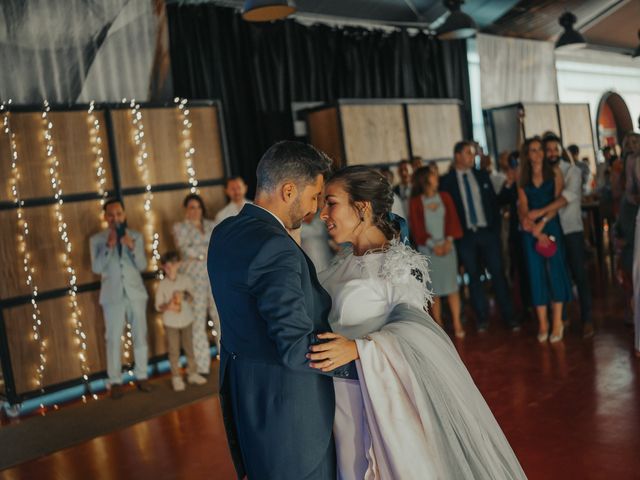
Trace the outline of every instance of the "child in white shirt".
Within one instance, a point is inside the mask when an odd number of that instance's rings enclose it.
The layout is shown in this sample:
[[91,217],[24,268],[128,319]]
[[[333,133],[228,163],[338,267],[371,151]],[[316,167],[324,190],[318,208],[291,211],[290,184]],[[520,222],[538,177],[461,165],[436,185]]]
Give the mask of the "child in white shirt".
[[164,272],[165,276],[159,283],[155,297],[155,307],[158,312],[162,312],[168,346],[168,353],[172,376],[172,386],[175,391],[182,391],[186,388],[179,366],[180,347],[184,349],[187,360],[187,369],[188,373],[187,380],[188,384],[202,385],[206,383],[206,379],[197,373],[197,367],[194,357],[192,341],[192,327],[194,316],[191,304],[193,300],[193,286],[189,277],[178,273],[181,262],[176,252],[167,252],[160,259],[161,267]]

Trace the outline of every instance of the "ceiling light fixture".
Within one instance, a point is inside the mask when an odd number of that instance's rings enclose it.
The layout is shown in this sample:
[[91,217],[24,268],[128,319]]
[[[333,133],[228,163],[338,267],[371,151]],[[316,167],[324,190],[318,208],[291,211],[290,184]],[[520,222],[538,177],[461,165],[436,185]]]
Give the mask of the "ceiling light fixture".
[[577,21],[577,17],[572,13],[567,11],[559,17],[559,23],[564,29],[564,31],[558,39],[555,45],[555,49],[577,49],[585,46],[586,42],[583,36],[579,32],[575,30],[573,26]]
[[296,11],[295,2],[292,0],[245,0],[242,16],[244,20],[252,22],[265,22],[284,19]]
[[444,40],[465,39],[474,36],[478,30],[475,21],[468,15],[461,11],[461,5],[465,2],[462,0],[444,0],[443,4],[450,12],[443,25],[437,29],[437,37]]

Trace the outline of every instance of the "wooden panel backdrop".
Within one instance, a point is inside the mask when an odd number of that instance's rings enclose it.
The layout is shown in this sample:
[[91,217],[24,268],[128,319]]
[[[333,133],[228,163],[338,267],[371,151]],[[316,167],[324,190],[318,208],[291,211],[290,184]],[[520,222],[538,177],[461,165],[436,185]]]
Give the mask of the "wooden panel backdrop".
[[407,107],[413,155],[422,157],[426,160],[439,159],[451,159],[453,155],[453,148],[456,142],[463,140],[463,136],[460,111],[459,105],[454,103],[448,104],[437,103],[439,104],[409,104]]
[[[524,107],[525,112],[524,123],[525,136],[528,138],[535,136],[542,136],[545,132],[550,131],[559,136],[560,134],[560,127],[557,112],[556,104],[551,103],[547,104],[525,104]],[[514,120],[517,121],[517,116]]]
[[[48,115],[53,125],[53,137],[64,194],[91,194],[97,192],[95,156],[91,149],[90,128],[85,111],[53,111]],[[153,185],[184,183],[188,182],[181,136],[181,116],[176,108],[142,108],[149,163],[150,180]],[[44,377],[45,386],[80,378],[81,372],[67,295],[39,302],[42,318],[42,333],[47,345],[47,362]],[[34,277],[41,293],[68,287],[68,280],[62,269],[63,244],[58,235],[53,205],[25,206],[25,217],[30,226],[28,245],[36,271]],[[11,113],[12,129],[16,135],[21,175],[19,186],[23,199],[52,197],[47,168],[41,113]],[[36,388],[34,373],[38,363],[39,346],[31,337],[31,304],[3,308],[3,314],[17,394],[28,392]],[[62,208],[73,249],[71,257],[81,286],[99,281],[99,277],[90,271],[89,237],[105,227],[99,200],[90,198],[86,200],[66,201]],[[195,153],[193,162],[198,180],[220,180],[226,175],[216,106],[190,107],[191,137]],[[21,256],[17,249],[18,228],[15,209],[0,210],[1,233],[0,258],[4,268],[0,271],[0,300],[31,294],[25,283]],[[104,323],[96,289],[78,295],[88,347],[88,363],[92,373],[105,370]],[[128,109],[115,109],[113,113],[114,134],[121,184],[124,189],[144,187],[134,162],[135,149]],[[171,224],[182,219],[182,202],[189,188],[174,186],[170,191],[155,192],[152,204],[154,227],[160,235],[160,252],[175,248],[171,232]],[[150,356],[166,353],[161,319],[152,309],[156,280],[147,280],[150,296],[148,320]],[[0,201],[10,201],[10,152],[6,136],[2,135],[0,141],[0,185]],[[140,193],[124,196],[130,227],[144,232],[146,220],[142,209],[143,197]],[[215,185],[199,187],[211,218],[225,203],[223,186]],[[113,190],[114,184],[103,111],[96,110],[96,115],[101,122],[107,183],[105,188]],[[150,257],[150,238],[147,238],[147,252]]]
[[401,104],[364,105],[360,104],[342,104],[340,108],[342,123],[342,132],[345,148],[347,164],[383,164],[396,162],[409,156],[403,109]]
[[338,116],[337,107],[321,109],[307,113],[307,120],[310,143],[325,153],[333,160],[336,167],[343,164],[341,144],[342,141]]
[[[177,109],[141,108],[148,154],[149,182],[154,185],[182,182],[186,183],[188,179],[184,161],[184,152],[182,148],[182,119]],[[224,177],[224,164],[222,156],[221,140],[217,134],[219,126],[215,109],[208,107],[192,107],[189,116],[193,125],[191,129],[192,142],[196,150],[193,165],[198,179],[215,179]],[[139,172],[134,160],[138,150],[133,139],[133,130],[129,109],[113,111],[114,133],[120,170],[121,185],[123,189],[139,186],[144,186],[141,181]]]
[[[59,170],[62,187],[65,195],[95,191],[97,179],[96,175],[95,156],[91,150],[91,136],[87,113],[83,111],[59,112],[52,111],[48,114],[53,125],[52,134],[55,152],[60,162]],[[26,199],[52,197],[51,187],[46,170],[49,168],[46,157],[42,113],[11,113],[11,126],[15,135],[19,160],[19,169],[22,175],[19,183],[21,198]],[[11,157],[6,135],[0,135],[0,201],[12,200],[9,184],[11,176]],[[105,189],[109,190],[113,188],[112,173],[108,161],[110,153],[105,129],[104,112],[94,111],[95,116],[99,121],[101,126],[102,148],[105,160],[106,180]]]
[[589,164],[592,172],[595,172],[596,166],[596,161],[594,148],[589,106],[588,104],[559,104],[560,122],[562,129],[562,139],[565,147],[572,144],[576,144],[580,149],[580,159],[585,157],[589,158]]

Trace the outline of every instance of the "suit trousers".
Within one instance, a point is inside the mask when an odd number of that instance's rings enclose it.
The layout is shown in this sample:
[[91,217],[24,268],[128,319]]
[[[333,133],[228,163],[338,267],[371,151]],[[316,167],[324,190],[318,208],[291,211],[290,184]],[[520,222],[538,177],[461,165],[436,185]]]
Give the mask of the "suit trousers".
[[581,313],[581,318],[583,325],[592,323],[592,309],[590,288],[585,265],[584,238],[584,232],[580,231],[564,235],[565,243],[565,249],[567,262],[578,291]]
[[480,266],[481,261],[486,267],[490,274],[497,301],[504,321],[510,326],[518,326],[517,321],[514,317],[514,310],[507,282],[504,274],[501,253],[501,243],[498,233],[486,228],[480,228],[476,232],[466,231],[463,237],[456,241],[456,245],[459,259],[469,277],[469,288],[472,306],[478,318],[478,326],[485,328],[488,322],[489,307],[487,298],[480,280],[481,271]]
[[165,330],[168,344],[168,354],[172,376],[181,376],[179,361],[181,346],[184,351],[187,359],[187,371],[189,375],[197,373],[197,366],[194,354],[192,338],[193,334],[192,330],[193,324],[187,326],[182,328],[174,328],[165,326]]
[[131,325],[133,339],[135,366],[134,371],[136,379],[141,380],[148,378],[147,368],[148,362],[147,327],[146,316],[147,299],[130,300],[125,294],[121,302],[102,305],[105,320],[106,334],[106,347],[108,380],[110,384],[122,384],[122,337],[127,319]]

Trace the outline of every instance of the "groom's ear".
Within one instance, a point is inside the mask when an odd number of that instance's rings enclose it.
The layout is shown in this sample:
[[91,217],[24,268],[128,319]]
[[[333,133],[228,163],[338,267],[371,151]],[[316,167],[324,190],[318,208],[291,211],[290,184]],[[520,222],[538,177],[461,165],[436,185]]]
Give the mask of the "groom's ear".
[[281,188],[281,193],[282,199],[286,204],[294,202],[297,196],[297,187],[295,183],[291,182],[288,182],[283,184]]

